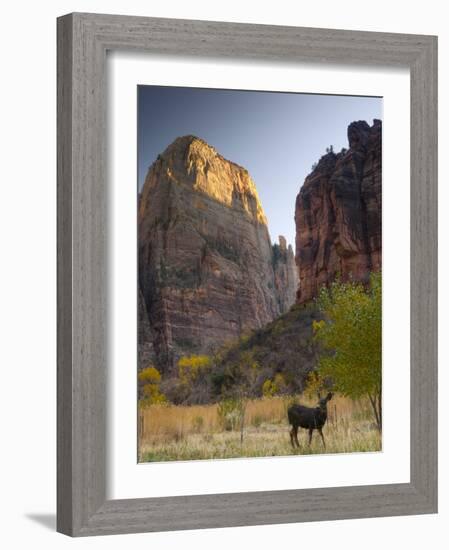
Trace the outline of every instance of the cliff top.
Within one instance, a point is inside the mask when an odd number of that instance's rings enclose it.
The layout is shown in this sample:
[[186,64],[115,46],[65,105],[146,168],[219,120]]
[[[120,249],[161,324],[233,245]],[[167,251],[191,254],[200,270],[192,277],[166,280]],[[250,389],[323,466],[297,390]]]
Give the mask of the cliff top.
[[344,148],[339,152],[334,152],[331,148],[327,150],[326,154],[322,155],[316,164],[312,168],[312,170],[306,178],[303,185],[315,181],[316,176],[323,175],[327,175],[333,172],[338,162],[345,157],[356,151],[360,151],[365,150],[370,140],[378,138],[378,134],[382,131],[382,121],[378,119],[373,119],[373,123],[371,126],[364,120],[354,121],[348,125],[347,132],[348,145],[349,149]]
[[220,155],[213,146],[209,145],[205,140],[193,135],[185,135],[177,138],[160,154],[149,170],[144,186],[143,193],[145,193],[145,187],[158,184],[164,181],[170,181],[189,186],[195,191],[206,194],[211,198],[225,205],[236,209],[241,208],[260,223],[267,225],[267,220],[260,201],[255,184],[246,169]]
[[164,151],[160,156],[163,157],[168,157],[175,152],[187,152],[190,148],[194,148],[201,152],[206,157],[217,158],[224,162],[228,163],[247,173],[249,172],[242,166],[224,157],[211,145],[203,139],[193,134],[188,134],[186,135],[177,137],[172,143],[168,145]]

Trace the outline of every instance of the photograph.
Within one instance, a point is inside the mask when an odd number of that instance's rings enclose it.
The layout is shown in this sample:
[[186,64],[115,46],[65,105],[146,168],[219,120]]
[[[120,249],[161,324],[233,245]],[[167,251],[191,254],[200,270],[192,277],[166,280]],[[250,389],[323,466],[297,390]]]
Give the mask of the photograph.
[[137,176],[138,324],[136,381],[139,463],[382,451],[382,97],[141,85],[137,86]]

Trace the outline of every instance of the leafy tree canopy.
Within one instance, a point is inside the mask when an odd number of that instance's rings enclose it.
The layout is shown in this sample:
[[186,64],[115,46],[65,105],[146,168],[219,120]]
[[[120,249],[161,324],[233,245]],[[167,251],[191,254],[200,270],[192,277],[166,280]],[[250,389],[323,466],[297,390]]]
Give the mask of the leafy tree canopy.
[[318,305],[323,312],[326,320],[313,322],[313,326],[316,339],[321,343],[325,351],[320,358],[318,370],[321,377],[333,379],[334,389],[351,398],[369,397],[371,402],[379,429],[381,428],[381,372],[382,366],[381,347],[382,316],[381,273],[373,273],[370,278],[370,286],[366,289],[361,283],[335,281],[329,288],[323,288],[318,299]]

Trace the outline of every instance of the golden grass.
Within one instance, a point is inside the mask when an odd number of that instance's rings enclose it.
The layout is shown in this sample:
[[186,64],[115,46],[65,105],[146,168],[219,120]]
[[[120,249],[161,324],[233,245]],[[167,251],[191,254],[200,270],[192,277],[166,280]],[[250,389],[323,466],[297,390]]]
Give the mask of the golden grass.
[[[245,409],[243,441],[242,443],[240,431],[225,431],[219,417],[217,404],[189,406],[155,405],[139,410],[139,462],[261,456],[278,456],[296,454],[355,452],[381,450],[381,438],[374,424],[369,405],[366,401],[354,401],[336,394],[328,406],[328,420],[323,430],[326,441],[326,449],[323,448],[321,440],[315,431],[310,448],[307,443],[307,434],[305,430],[300,430],[299,435],[301,446],[299,450],[292,450],[290,442],[287,410],[293,398],[277,397],[248,400]],[[315,405],[317,401],[301,396],[300,402],[304,404]]]

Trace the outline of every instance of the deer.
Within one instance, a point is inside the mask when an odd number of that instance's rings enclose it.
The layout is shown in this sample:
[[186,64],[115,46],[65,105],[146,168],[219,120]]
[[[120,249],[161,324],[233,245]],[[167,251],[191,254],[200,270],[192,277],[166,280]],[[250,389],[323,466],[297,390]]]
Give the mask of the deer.
[[327,403],[332,399],[333,393],[329,392],[326,397],[322,398],[320,393],[318,393],[318,403],[316,407],[308,407],[298,404],[294,404],[288,408],[288,417],[289,423],[292,427],[290,434],[290,438],[293,449],[295,448],[295,444],[299,449],[298,432],[299,427],[309,430],[309,446],[311,445],[313,430],[318,430],[322,440],[324,448],[326,448],[325,440],[322,429],[327,419]]

